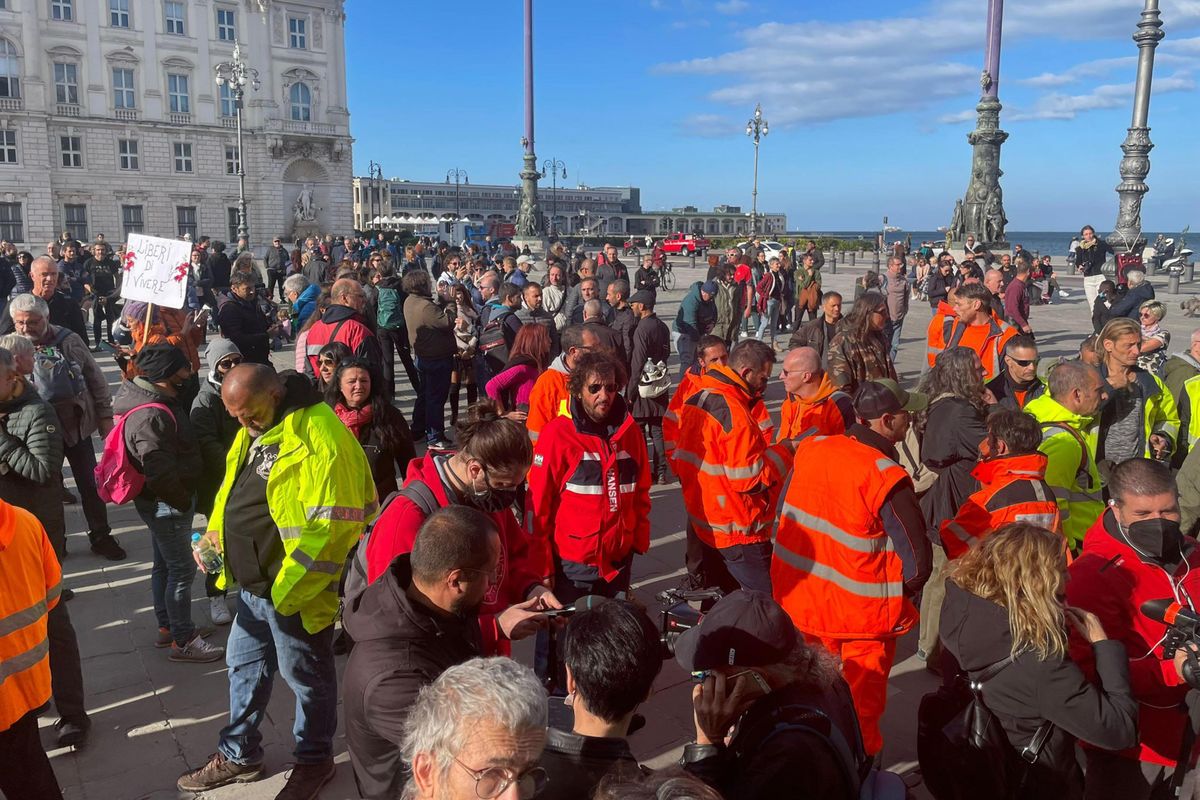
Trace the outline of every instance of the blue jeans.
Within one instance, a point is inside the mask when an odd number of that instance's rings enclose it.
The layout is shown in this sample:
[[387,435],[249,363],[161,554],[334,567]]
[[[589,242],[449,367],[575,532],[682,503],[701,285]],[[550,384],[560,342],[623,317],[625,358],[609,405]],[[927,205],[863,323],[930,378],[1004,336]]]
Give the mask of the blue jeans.
[[[762,341],[766,341],[773,345],[775,340],[778,325],[780,300],[772,298],[767,300],[767,306],[765,314],[761,314],[756,338]],[[764,339],[764,333],[769,331],[770,334],[769,339]]]
[[194,513],[191,508],[185,512],[180,512],[164,502],[135,499],[135,507],[140,517],[150,530],[153,555],[151,582],[154,611],[159,627],[169,629],[174,642],[182,647],[194,637],[195,628],[191,616],[191,586],[197,570],[192,554],[190,541]]
[[676,342],[679,360],[679,376],[681,380],[685,373],[695,364],[697,356],[697,348],[698,340],[686,334],[680,334]]
[[445,438],[445,407],[449,393],[454,361],[451,357],[433,359],[417,357],[416,364],[420,377],[420,395],[418,401],[423,403],[426,438],[427,443],[432,443]]
[[891,336],[891,350],[890,357],[894,363],[901,343],[901,333],[904,321],[903,317],[899,320],[891,320],[892,327]]
[[740,585],[744,590],[761,592],[771,596],[772,586],[770,573],[773,545],[769,540],[750,544],[738,545],[718,549],[728,572]]
[[230,722],[220,733],[219,751],[228,759],[242,765],[261,763],[264,759],[259,728],[267,709],[275,673],[279,671],[297,698],[293,731],[296,740],[295,761],[304,764],[320,763],[332,758],[332,742],[337,726],[337,680],[332,644],[334,631],[332,624],[314,635],[306,632],[299,613],[288,616],[280,615],[268,600],[241,590],[226,652],[230,686]]

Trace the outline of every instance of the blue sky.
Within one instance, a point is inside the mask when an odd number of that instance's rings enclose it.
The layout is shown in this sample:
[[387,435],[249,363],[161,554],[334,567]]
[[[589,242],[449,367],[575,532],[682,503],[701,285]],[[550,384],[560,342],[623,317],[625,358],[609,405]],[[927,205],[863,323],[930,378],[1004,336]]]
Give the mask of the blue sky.
[[[883,216],[911,231],[948,224],[954,201],[965,192],[983,52],[986,0],[816,2],[799,0],[535,0],[536,150],[540,160],[554,157],[566,161],[569,184],[640,186],[645,210],[692,204],[705,208],[726,202],[749,209],[754,149],[743,128],[758,101],[771,128],[760,151],[759,210],[787,212],[792,229],[875,229]],[[516,183],[523,123],[521,0],[459,0],[450,4],[395,0],[347,0],[348,75],[355,173],[364,176],[371,158],[382,164],[386,175],[433,181],[458,166],[476,183]],[[1115,221],[1120,145],[1129,122],[1137,51],[1131,39],[1142,0],[1007,0],[1001,72],[1002,127],[1010,133],[1001,161],[1009,230],[1070,230],[1088,222],[1107,232]],[[1154,148],[1143,217],[1147,232],[1199,224],[1200,175],[1197,74],[1200,69],[1200,0],[1161,0],[1166,37],[1157,49],[1150,123]]]

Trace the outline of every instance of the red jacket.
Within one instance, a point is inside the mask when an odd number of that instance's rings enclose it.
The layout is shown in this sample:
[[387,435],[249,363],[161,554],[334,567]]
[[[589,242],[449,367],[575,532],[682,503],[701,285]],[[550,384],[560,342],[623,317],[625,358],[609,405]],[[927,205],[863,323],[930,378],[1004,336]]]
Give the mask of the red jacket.
[[[1190,540],[1185,540],[1186,564],[1181,563],[1173,576],[1157,565],[1145,563],[1122,537],[1111,510],[1106,509],[1085,535],[1081,555],[1068,567],[1067,603],[1096,614],[1109,637],[1125,644],[1130,666],[1130,681],[1134,696],[1139,702],[1139,746],[1121,753],[1128,758],[1174,767],[1186,715],[1176,708],[1182,704],[1188,688],[1176,672],[1172,660],[1164,658],[1161,642],[1167,627],[1144,616],[1139,609],[1146,600],[1176,597],[1194,609],[1200,596],[1200,547]],[[1095,680],[1092,647],[1072,631],[1069,654],[1091,680]]]
[[632,552],[645,553],[650,545],[650,472],[646,444],[640,428],[624,408],[624,400],[615,409],[624,415],[618,425],[605,427],[596,424],[573,402],[572,417],[555,417],[546,426],[535,447],[533,463],[528,476],[535,537],[552,545],[555,556],[562,560],[596,567],[602,579],[610,582],[618,573],[618,567]]
[[[518,521],[511,509],[488,514],[500,530],[501,553],[498,573],[502,576],[499,584],[491,588],[485,598],[479,617],[485,655],[509,655],[509,645],[495,622],[496,615],[513,604],[525,600],[530,589],[549,576],[548,557]],[[410,552],[418,530],[425,517],[420,507],[401,495],[389,503],[374,524],[368,541],[367,560],[369,581],[375,581],[398,555]],[[416,478],[427,484],[441,507],[453,504],[453,492],[443,484],[431,454],[427,453],[423,458],[411,460],[405,482],[406,487]]]
[[374,334],[362,316],[349,307],[335,305],[326,310],[320,319],[309,328],[306,341],[306,356],[313,375],[319,375],[318,354],[325,345],[334,341],[342,343],[356,356],[382,363]]

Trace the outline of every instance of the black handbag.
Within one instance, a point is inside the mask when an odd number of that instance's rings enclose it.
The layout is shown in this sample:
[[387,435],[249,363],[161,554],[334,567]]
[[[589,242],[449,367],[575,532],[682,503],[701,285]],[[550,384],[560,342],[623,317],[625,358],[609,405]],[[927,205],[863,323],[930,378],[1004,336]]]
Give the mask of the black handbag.
[[1013,663],[1011,656],[978,672],[973,680],[962,674],[952,685],[942,687],[922,698],[918,713],[918,757],[925,786],[937,800],[1010,800],[1019,797],[1030,768],[1036,762],[1053,729],[1053,724],[1047,721],[1039,727],[1028,745],[1018,753],[1009,742],[1000,723],[983,701],[982,685]]

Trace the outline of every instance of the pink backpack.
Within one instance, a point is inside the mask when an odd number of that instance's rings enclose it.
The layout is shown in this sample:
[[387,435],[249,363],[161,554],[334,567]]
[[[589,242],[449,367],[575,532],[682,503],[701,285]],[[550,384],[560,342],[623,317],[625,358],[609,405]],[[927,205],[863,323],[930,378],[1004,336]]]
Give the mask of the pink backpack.
[[94,472],[98,496],[105,502],[119,505],[132,501],[142,490],[145,483],[145,476],[137,468],[130,457],[124,441],[124,427],[129,416],[142,409],[156,408],[166,411],[175,423],[175,416],[169,407],[160,403],[148,403],[136,407],[117,419],[115,426],[106,437],[102,454]]

